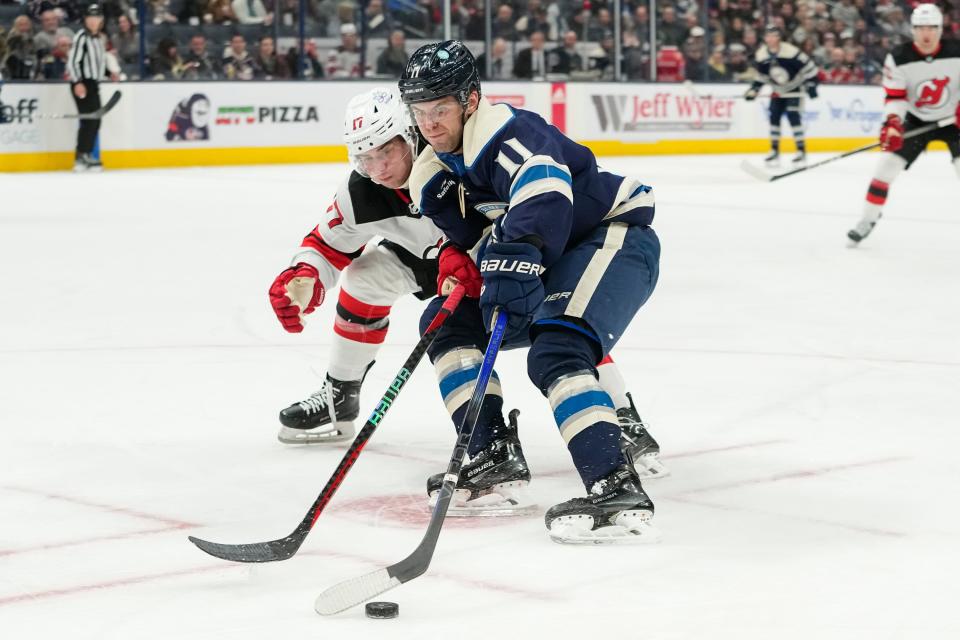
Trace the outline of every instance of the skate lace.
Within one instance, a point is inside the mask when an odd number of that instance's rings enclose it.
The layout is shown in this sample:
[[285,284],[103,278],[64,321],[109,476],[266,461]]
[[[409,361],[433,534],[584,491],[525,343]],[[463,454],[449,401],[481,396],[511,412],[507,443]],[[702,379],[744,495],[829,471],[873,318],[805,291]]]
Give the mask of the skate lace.
[[298,403],[301,409],[308,415],[324,411],[328,411],[332,421],[335,420],[334,406],[335,400],[334,396],[339,392],[327,381],[323,389],[319,390],[306,399]]
[[639,415],[625,412],[618,416],[619,422],[621,427],[635,437],[638,437],[642,435],[646,432],[646,427]]

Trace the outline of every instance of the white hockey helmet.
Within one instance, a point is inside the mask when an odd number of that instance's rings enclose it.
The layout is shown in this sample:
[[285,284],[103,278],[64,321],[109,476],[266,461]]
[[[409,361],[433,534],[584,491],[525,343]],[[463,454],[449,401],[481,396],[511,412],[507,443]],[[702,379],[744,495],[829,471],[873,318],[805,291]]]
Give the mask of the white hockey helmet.
[[934,26],[942,29],[943,23],[943,16],[941,11],[936,4],[926,3],[917,6],[912,13],[910,19],[912,27],[925,26]]
[[407,109],[400,99],[399,91],[395,88],[379,87],[353,97],[346,108],[344,124],[344,142],[347,146],[349,161],[360,174],[366,175],[360,168],[355,160],[358,155],[379,147],[399,136],[404,139],[415,157],[417,147],[416,134]]

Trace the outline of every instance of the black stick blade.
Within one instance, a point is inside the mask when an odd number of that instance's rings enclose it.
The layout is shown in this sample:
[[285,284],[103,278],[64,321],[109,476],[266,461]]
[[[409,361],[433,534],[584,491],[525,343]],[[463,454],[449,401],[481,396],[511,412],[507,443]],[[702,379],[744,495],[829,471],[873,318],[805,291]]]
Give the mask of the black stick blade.
[[277,540],[267,542],[247,544],[224,544],[207,541],[190,535],[188,539],[201,550],[214,557],[234,562],[257,563],[279,561],[289,559],[296,553],[303,541],[303,537],[290,536]]

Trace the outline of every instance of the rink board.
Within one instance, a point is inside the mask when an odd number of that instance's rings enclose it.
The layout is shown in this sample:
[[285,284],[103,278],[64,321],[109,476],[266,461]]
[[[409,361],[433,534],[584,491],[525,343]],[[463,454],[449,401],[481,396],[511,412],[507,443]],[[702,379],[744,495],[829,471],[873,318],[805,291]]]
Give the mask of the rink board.
[[[146,83],[103,84],[100,91],[104,99],[119,88],[124,99],[104,118],[100,141],[103,162],[109,168],[132,168],[322,162],[344,162],[341,133],[344,108],[351,97],[378,84],[367,82],[274,82]],[[484,84],[486,98],[539,112],[554,125],[601,156],[761,152],[768,148],[765,98],[749,103],[741,99],[745,86],[718,85],[517,82]],[[0,126],[0,171],[27,171],[69,168],[72,164],[77,120],[42,119],[39,114],[65,114],[75,112],[67,84],[6,84],[2,96],[8,122]],[[806,133],[811,151],[846,151],[876,139],[882,117],[882,95],[879,86],[823,86],[819,99],[804,101]],[[789,133],[785,133],[785,150],[794,148]]]

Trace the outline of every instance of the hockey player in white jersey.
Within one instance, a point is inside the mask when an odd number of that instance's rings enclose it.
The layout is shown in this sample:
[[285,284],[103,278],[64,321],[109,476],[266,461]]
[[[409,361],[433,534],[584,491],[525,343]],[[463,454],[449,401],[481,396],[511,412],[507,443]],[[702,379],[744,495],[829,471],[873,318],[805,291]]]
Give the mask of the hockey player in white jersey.
[[[849,243],[853,248],[869,235],[882,215],[882,209],[887,199],[890,185],[902,171],[909,168],[931,141],[940,140],[947,143],[955,170],[960,178],[960,41],[942,41],[943,17],[938,7],[932,4],[920,4],[911,15],[913,42],[898,46],[886,57],[883,84],[885,95],[884,120],[880,135],[882,154],[869,186],[861,220],[848,234]],[[905,140],[903,134],[950,116],[955,113],[955,123]]]
[[442,234],[430,221],[420,216],[405,189],[417,148],[416,135],[394,89],[376,89],[354,97],[346,107],[344,138],[353,170],[341,183],[322,221],[305,238],[290,264],[275,280],[269,291],[271,303],[283,327],[290,333],[302,332],[304,315],[314,312],[343,274],[333,331],[333,341],[325,384],[317,393],[280,411],[280,441],[292,444],[346,441],[355,435],[353,422],[359,414],[359,392],[363,380],[387,334],[391,307],[399,297],[410,293],[423,300],[435,296],[437,270],[435,255]]
[[[288,444],[318,444],[343,442],[354,437],[362,381],[386,337],[391,307],[401,296],[411,294],[423,300],[436,295],[438,272],[436,252],[442,233],[412,205],[407,185],[419,142],[408,112],[393,89],[378,88],[357,96],[348,103],[344,124],[344,138],[353,170],[340,185],[323,221],[305,237],[289,266],[277,277],[270,289],[270,301],[283,327],[292,334],[303,331],[304,316],[313,312],[343,275],[333,330],[333,342],[324,386],[304,400],[281,410],[279,440]],[[598,366],[600,381],[614,401],[625,447],[641,477],[663,477],[669,472],[659,459],[659,445],[647,430],[625,386],[625,381],[611,358],[607,357]]]

